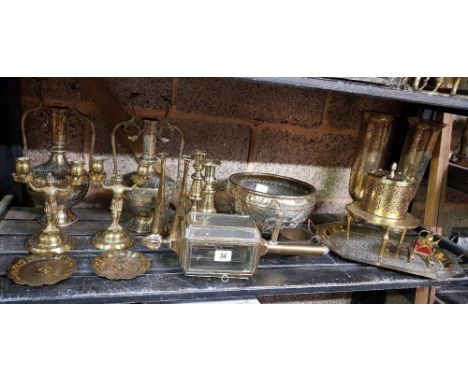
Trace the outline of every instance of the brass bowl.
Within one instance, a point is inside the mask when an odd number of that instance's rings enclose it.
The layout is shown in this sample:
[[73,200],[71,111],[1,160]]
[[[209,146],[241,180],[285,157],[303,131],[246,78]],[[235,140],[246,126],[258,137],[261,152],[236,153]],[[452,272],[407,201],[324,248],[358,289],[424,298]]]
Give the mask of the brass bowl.
[[308,217],[312,211],[315,205],[315,195],[316,191],[315,187],[305,182],[296,179],[278,175],[262,173],[236,173],[229,177],[227,188],[227,192],[233,200],[234,212],[251,216],[263,234],[268,234],[272,232],[278,215],[282,215],[282,226],[295,228],[301,225]]

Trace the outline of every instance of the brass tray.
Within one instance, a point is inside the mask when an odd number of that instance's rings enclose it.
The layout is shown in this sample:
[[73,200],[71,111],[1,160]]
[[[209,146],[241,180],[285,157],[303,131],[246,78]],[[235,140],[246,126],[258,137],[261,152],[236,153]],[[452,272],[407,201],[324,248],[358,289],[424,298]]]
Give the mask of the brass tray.
[[133,252],[129,250],[115,250],[102,253],[93,259],[92,266],[96,274],[102,277],[112,280],[132,279],[145,273],[149,269],[151,262],[148,257],[139,252]]
[[399,233],[391,234],[385,254],[381,257],[378,263],[378,256],[382,243],[383,229],[366,224],[354,223],[351,226],[350,238],[347,241],[346,234],[346,222],[337,222],[333,223],[322,224],[317,227],[317,235],[323,244],[329,247],[331,251],[346,259],[412,274],[434,279],[446,279],[462,274],[463,272],[454,255],[443,249],[438,249],[443,256],[437,257],[431,257],[432,265],[428,265],[427,256],[415,254],[411,261],[408,262],[410,247],[418,236],[406,236],[400,248],[398,248],[400,236]]
[[76,269],[76,263],[74,259],[65,254],[45,253],[47,254],[35,254],[24,257],[17,260],[11,265],[8,272],[8,276],[16,283],[22,285],[27,285],[33,287],[45,285],[52,285],[57,283],[70,277]]

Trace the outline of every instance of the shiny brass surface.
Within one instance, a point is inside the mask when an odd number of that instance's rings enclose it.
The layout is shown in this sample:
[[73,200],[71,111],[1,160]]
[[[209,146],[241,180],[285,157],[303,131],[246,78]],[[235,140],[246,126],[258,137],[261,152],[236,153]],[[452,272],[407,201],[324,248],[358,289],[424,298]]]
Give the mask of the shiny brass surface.
[[408,118],[409,124],[409,128],[398,166],[398,171],[408,176],[416,178],[412,198],[414,197],[431,158],[433,149],[439,135],[445,125],[442,123],[427,121],[417,117]]
[[[52,145],[49,151],[49,159],[44,163],[33,167],[32,172],[35,180],[33,184],[37,187],[45,186],[43,180],[49,172],[54,177],[54,184],[60,187],[66,183],[66,177],[69,176],[73,166],[67,161],[65,146],[65,134],[70,124],[76,124],[87,125],[91,130],[91,136],[90,159],[92,159],[94,150],[95,140],[95,130],[93,122],[85,115],[78,111],[74,105],[72,108],[54,106],[50,107],[45,107],[42,98],[39,106],[25,111],[22,116],[21,121],[21,130],[22,134],[24,155],[27,156],[28,150],[26,131],[26,123],[29,117],[38,117],[44,126],[50,126],[52,131]],[[88,178],[83,166],[81,176],[83,179],[73,185],[73,190],[65,195],[61,194],[57,195],[58,210],[57,219],[57,223],[59,227],[67,226],[77,221],[78,217],[73,212],[70,208],[82,200],[85,196],[89,187]],[[33,199],[41,205],[45,205],[45,199],[43,194],[37,193],[28,185],[28,189]],[[42,224],[46,224],[46,217],[43,215],[37,219]],[[21,162],[17,164],[21,167]]]
[[[151,234],[157,234],[162,236],[166,236],[168,232],[167,219],[167,203],[165,186],[165,182],[162,182],[159,188],[155,206],[154,209],[152,222],[151,229]],[[160,154],[161,168],[161,178],[164,179],[165,177],[165,167],[166,155],[163,153]]]
[[[73,242],[69,236],[59,231],[57,224],[58,207],[57,196],[60,193],[65,196],[73,190],[72,177],[69,177],[67,187],[63,188],[57,187],[54,183],[54,177],[49,173],[46,178],[41,180],[42,186],[38,187],[34,185],[35,181],[32,173],[26,174],[22,174],[13,174],[14,181],[20,181],[26,184],[37,194],[44,194],[45,201],[44,208],[46,219],[46,225],[40,233],[29,238],[26,243],[26,247],[27,251],[33,254],[39,254],[54,253],[58,254],[66,252],[73,248]],[[19,158],[20,162],[25,163],[24,158]]]
[[214,160],[204,160],[203,163],[205,174],[204,178],[205,182],[202,192],[202,199],[200,203],[200,211],[204,213],[216,213],[216,210],[214,202],[214,196],[216,191],[213,185],[216,179],[215,175],[216,171],[216,168],[220,166],[221,162]]
[[409,205],[413,197],[415,182],[414,178],[396,172],[397,165],[394,163],[390,171],[379,170],[370,172],[367,176],[362,199],[359,203],[361,209],[371,214],[388,219],[403,219],[407,213]]
[[309,242],[311,241],[313,237],[312,233],[305,229],[297,228],[284,228],[280,230],[280,235],[279,237],[280,241],[299,242]]
[[315,188],[311,185],[305,182],[291,178],[278,175],[261,173],[237,173],[230,176],[227,187],[227,192],[234,202],[234,209],[236,213],[247,215],[251,216],[262,233],[266,234],[271,233],[275,224],[278,214],[282,214],[283,218],[282,226],[295,228],[301,225],[308,217],[312,211],[315,205]]
[[191,177],[192,179],[192,185],[189,193],[189,197],[192,206],[191,209],[192,212],[198,211],[200,202],[202,200],[203,178],[202,172],[203,168],[203,162],[205,158],[206,154],[204,151],[199,150],[195,150],[192,154],[191,158],[194,162],[193,166],[195,170]]
[[107,229],[95,235],[92,240],[92,243],[96,248],[104,250],[117,250],[129,248],[134,244],[134,240],[130,233],[119,224],[120,218],[123,208],[123,194],[132,190],[136,187],[135,183],[132,187],[127,187],[122,184],[122,176],[119,174],[114,174],[111,179],[111,184],[108,186],[101,181],[99,185],[106,190],[112,191],[113,195],[110,208],[112,217],[112,223]]
[[349,183],[349,191],[350,195],[354,201],[361,200],[363,196],[366,177],[369,172],[386,167],[386,158],[389,151],[389,142],[393,126],[394,126],[397,116],[367,111],[362,113],[359,134],[357,140],[357,144],[354,156]]
[[171,240],[176,242],[180,239],[181,235],[182,223],[185,216],[187,212],[187,198],[188,200],[187,191],[187,184],[188,174],[190,163],[190,158],[184,158],[184,167],[182,179],[181,183],[181,187],[175,214],[174,220],[172,224],[169,236]]
[[447,279],[464,273],[453,255],[444,250],[440,250],[444,256],[435,256],[433,265],[429,266],[425,256],[416,255],[409,261],[409,254],[415,240],[415,236],[404,236],[403,241],[400,233],[389,232],[386,245],[382,254],[382,241],[385,231],[375,226],[356,222],[352,223],[349,237],[347,237],[347,227],[345,222],[339,222],[319,225],[317,231],[317,235],[322,243],[329,247],[331,251],[346,259],[412,274],[434,279]]
[[35,287],[45,285],[52,285],[68,278],[73,274],[76,269],[76,261],[66,254],[46,253],[42,254],[34,254],[19,259],[9,266],[8,277],[12,279],[16,284],[25,285]]
[[151,267],[151,262],[148,257],[139,252],[133,252],[129,250],[115,250],[106,252],[100,254],[93,259],[92,266],[96,274],[102,277],[112,280],[126,280],[135,278],[145,273]]
[[[151,228],[153,213],[157,195],[161,182],[161,176],[155,171],[155,165],[157,161],[156,152],[158,137],[158,120],[144,117],[142,130],[135,122],[135,115],[128,121],[124,121],[121,127],[132,126],[138,130],[138,134],[128,139],[135,139],[140,135],[142,136],[143,146],[143,151],[142,155],[138,160],[138,165],[136,170],[126,174],[122,177],[125,185],[137,184],[137,187],[132,191],[124,195],[125,205],[132,211],[133,215],[126,223],[127,228],[138,233],[146,233],[150,232]],[[175,187],[174,181],[165,175],[166,198],[169,198]],[[119,126],[115,127],[114,135]],[[114,161],[116,167],[116,157]]]

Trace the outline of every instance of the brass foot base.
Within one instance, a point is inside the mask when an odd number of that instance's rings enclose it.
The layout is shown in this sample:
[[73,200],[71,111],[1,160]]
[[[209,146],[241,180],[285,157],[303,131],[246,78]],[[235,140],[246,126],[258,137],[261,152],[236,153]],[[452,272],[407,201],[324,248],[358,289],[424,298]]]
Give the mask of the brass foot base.
[[[78,221],[78,216],[69,208],[63,205],[59,205],[57,209],[57,227],[62,228],[62,227],[66,227]],[[44,214],[37,219],[39,223],[45,226],[47,224],[46,217]]]
[[102,277],[112,280],[132,279],[145,273],[149,269],[151,262],[148,257],[139,252],[133,252],[129,250],[123,251],[111,251],[102,253],[96,257],[94,259],[92,263],[93,268],[96,274]]
[[142,239],[141,242],[145,247],[156,250],[160,248],[163,243],[163,238],[161,235],[157,234],[150,234]]
[[25,246],[27,251],[32,254],[43,254],[52,253],[59,254],[67,252],[73,248],[74,246],[73,242],[70,236],[67,235],[58,231],[53,232],[43,232],[28,239]]
[[149,233],[151,230],[152,220],[153,220],[152,216],[135,216],[137,217],[133,217],[127,222],[126,227],[130,230],[137,233]]
[[113,250],[117,250],[126,249],[134,245],[135,242],[134,239],[129,232],[125,229],[121,228],[120,230],[113,230],[109,229],[101,232],[95,235],[92,240],[92,243],[96,248],[108,251]]
[[76,261],[69,256],[65,254],[46,253],[41,255],[31,255],[19,259],[12,264],[9,269],[8,275],[16,284],[27,285],[33,287],[55,284],[70,277],[76,269]]

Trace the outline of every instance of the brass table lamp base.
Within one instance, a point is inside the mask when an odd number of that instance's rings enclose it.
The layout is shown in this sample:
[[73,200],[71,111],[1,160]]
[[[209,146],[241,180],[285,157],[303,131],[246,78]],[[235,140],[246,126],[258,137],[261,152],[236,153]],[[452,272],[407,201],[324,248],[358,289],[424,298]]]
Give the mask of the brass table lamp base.
[[153,219],[153,217],[151,216],[143,216],[139,215],[141,216],[136,216],[129,219],[126,225],[127,228],[132,231],[141,234],[148,233],[151,231],[151,227]]
[[151,262],[148,257],[139,252],[133,252],[129,250],[124,251],[111,251],[100,254],[93,260],[92,265],[95,273],[100,276],[112,280],[132,279],[145,273],[150,268]]
[[45,254],[50,253],[61,254],[73,249],[74,245],[71,237],[59,231],[51,232],[46,232],[44,231],[28,239],[25,246],[27,251],[32,254]]
[[119,230],[108,229],[97,234],[92,238],[92,243],[96,248],[108,251],[113,250],[119,250],[126,249],[134,245],[135,241],[131,234],[124,228],[120,228]]
[[[57,205],[56,225],[60,228],[66,227],[78,221],[78,216],[69,208],[64,205]],[[40,224],[45,226],[47,223],[47,219],[45,214],[42,214],[37,220]]]
[[12,279],[16,284],[25,285],[35,287],[45,285],[52,285],[57,283],[70,277],[76,269],[76,263],[74,259],[65,254],[46,253],[46,254],[37,255],[37,254],[28,256],[17,260],[10,267],[8,273],[8,277]]

